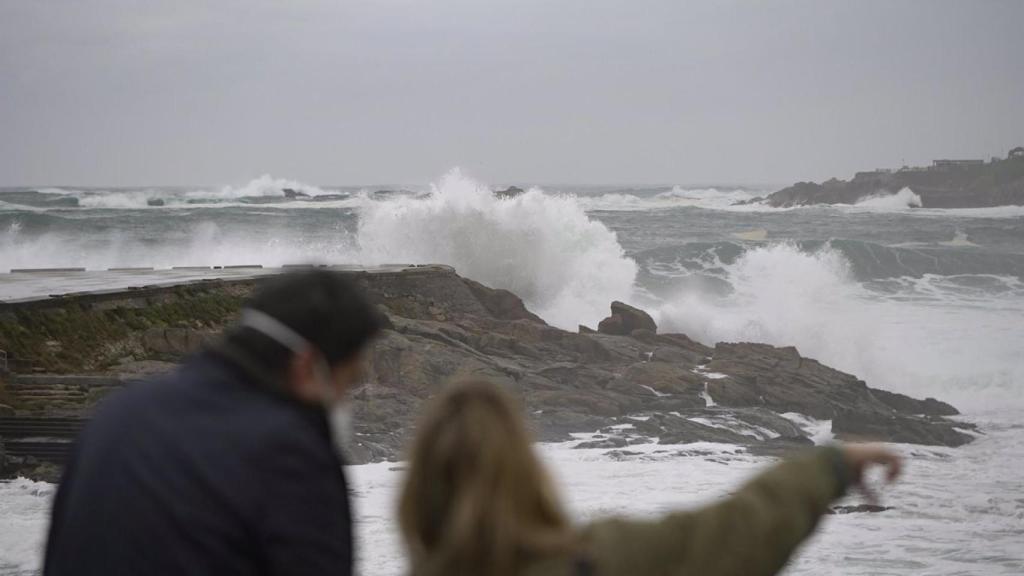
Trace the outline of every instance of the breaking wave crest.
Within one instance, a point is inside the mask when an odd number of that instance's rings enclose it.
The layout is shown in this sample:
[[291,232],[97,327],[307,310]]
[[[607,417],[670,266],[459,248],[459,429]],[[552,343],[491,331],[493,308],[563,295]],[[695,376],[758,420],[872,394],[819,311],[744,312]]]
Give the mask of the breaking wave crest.
[[860,199],[855,205],[859,207],[879,210],[899,210],[922,207],[922,201],[919,195],[915,194],[910,188],[905,187],[895,194],[887,194],[871,196]]
[[460,274],[492,286],[510,290],[524,299],[528,306],[554,325],[573,329],[579,323],[595,323],[606,315],[609,301],[631,295],[637,268],[636,262],[626,256],[615,234],[603,224],[590,218],[574,197],[547,195],[535,188],[513,198],[497,198],[489,188],[453,169],[422,199],[404,197],[368,206],[361,215],[358,231],[361,260],[370,263],[386,262],[445,263],[454,266]]
[[931,301],[906,300],[907,292],[890,295],[878,293],[855,281],[850,262],[840,251],[828,246],[807,252],[790,243],[752,248],[724,267],[731,290],[725,295],[689,289],[673,295],[659,310],[659,325],[666,330],[679,331],[710,344],[720,341],[754,341],[797,346],[801,353],[867,380],[869,385],[920,396],[937,396],[969,409],[993,408],[1010,403],[1022,403],[1019,392],[1024,373],[1017,356],[1024,343],[1017,321],[1024,316],[1024,300],[1018,290],[1004,298],[990,296],[983,307],[975,300],[956,301],[954,292],[933,276],[913,281],[934,292]]

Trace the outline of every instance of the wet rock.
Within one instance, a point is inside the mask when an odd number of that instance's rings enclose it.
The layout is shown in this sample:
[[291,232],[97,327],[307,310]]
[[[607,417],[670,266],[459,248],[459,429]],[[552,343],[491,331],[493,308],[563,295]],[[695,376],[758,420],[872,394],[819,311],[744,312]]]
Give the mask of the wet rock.
[[165,200],[158,198],[154,198],[147,200],[147,206],[154,207],[161,207],[166,205]]
[[924,208],[960,208],[1017,205],[1024,204],[1024,157],[1007,157],[1006,159],[969,166],[946,168],[934,166],[911,170],[898,170],[890,172],[859,172],[849,182],[833,178],[822,183],[800,182],[769,195],[765,200],[771,206],[783,207],[822,204],[854,204],[867,197],[879,195],[893,195],[907,187],[920,196]]
[[659,439],[660,444],[684,444],[703,441],[742,444],[750,443],[751,438],[730,430],[707,425],[682,416],[670,414],[651,414],[647,420],[634,422],[635,433]]
[[699,395],[703,388],[703,384],[698,375],[678,364],[655,362],[638,362],[627,367],[620,376],[608,384],[609,389],[646,396],[679,395],[687,397],[693,407],[700,407],[704,406],[704,401]]
[[858,412],[847,410],[836,415],[832,421],[832,430],[836,437],[842,440],[861,442],[881,441],[929,445],[958,446],[971,442],[973,437],[956,429],[959,424],[948,421],[902,415],[892,412]]
[[642,452],[627,450],[612,450],[605,453],[604,456],[618,461],[629,460],[643,455]]
[[[617,302],[612,304],[612,330],[569,332],[550,326],[530,312],[516,295],[465,279],[446,267],[434,267],[393,274],[356,272],[352,276],[387,319],[386,328],[368,351],[367,384],[353,395],[357,434],[349,452],[353,462],[399,459],[414,430],[424,403],[454,380],[487,379],[502,385],[520,399],[536,439],[549,442],[571,441],[571,434],[607,431],[602,446],[626,446],[636,442],[684,443],[719,442],[737,445],[756,453],[777,454],[809,444],[808,433],[780,414],[796,412],[818,420],[831,420],[837,437],[955,446],[971,440],[970,424],[945,419],[953,408],[934,400],[920,400],[869,388],[862,380],[801,356],[795,348],[745,343],[722,343],[710,348],[681,334],[658,334],[652,318],[641,310]],[[104,343],[94,354],[110,349],[114,378],[147,373],[150,365],[161,371],[193,350],[233,317],[226,303],[242,301],[243,285],[227,283],[189,288],[174,304],[188,310],[188,299],[230,289],[233,300],[215,298],[218,308],[227,310],[222,321],[211,317],[203,324],[142,324],[142,329],[122,324],[112,331],[120,340]],[[84,327],[103,326],[133,306],[151,307],[153,301],[125,298],[123,305],[113,301],[82,309]],[[55,413],[68,410],[67,404],[78,401],[75,410],[87,410],[100,396],[91,392],[56,405],[48,396],[31,400]],[[77,341],[56,336],[41,338],[32,356],[66,350]],[[0,331],[17,324],[22,316],[14,315],[0,323]],[[18,407],[30,403],[25,386]],[[716,405],[708,406],[705,390]],[[32,333],[29,324],[18,333]],[[46,343],[56,339],[59,349]]]
[[495,190],[493,193],[495,197],[505,199],[517,197],[525,192],[523,189],[516,186],[511,186],[503,190]]
[[600,322],[598,326],[598,331],[605,334],[618,335],[628,335],[637,330],[647,330],[653,333],[657,333],[657,327],[650,315],[640,309],[615,300],[611,305],[611,315]]
[[959,411],[951,405],[932,398],[921,400],[915,399],[905,395],[871,388],[871,393],[881,401],[895,410],[904,414],[916,415],[945,416],[958,415]]
[[305,198],[309,198],[310,195],[298,190],[291,188],[284,188],[282,191],[285,197],[291,199]]
[[531,414],[531,419],[536,440],[544,442],[557,442],[571,440],[570,433],[594,432],[608,423],[608,419],[563,409],[558,411],[547,411]]
[[504,320],[526,320],[542,324],[546,324],[541,318],[528,311],[520,298],[508,290],[490,288],[472,280],[464,279],[465,283],[469,288],[474,297],[480,302],[493,317]]
[[780,437],[767,440],[766,441],[748,446],[748,452],[754,455],[776,457],[783,458],[800,452],[814,445],[814,442],[805,437]]
[[831,507],[826,514],[838,514],[861,513],[878,513],[893,509],[891,507],[869,504],[862,504],[858,505],[842,505]]
[[582,442],[573,447],[576,449],[591,449],[600,448],[604,449],[611,448],[620,448],[628,445],[627,439],[620,437],[610,437],[606,438]]

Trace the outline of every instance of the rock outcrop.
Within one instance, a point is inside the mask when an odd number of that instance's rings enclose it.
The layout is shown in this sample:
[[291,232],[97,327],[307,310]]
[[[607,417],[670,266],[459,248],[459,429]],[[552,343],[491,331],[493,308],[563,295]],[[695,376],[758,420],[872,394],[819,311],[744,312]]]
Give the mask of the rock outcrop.
[[516,186],[510,186],[503,190],[495,190],[493,193],[496,197],[505,199],[509,198],[513,198],[522,194],[526,191],[523,189]]
[[601,321],[598,326],[598,332],[605,334],[618,335],[631,335],[634,331],[643,330],[653,334],[657,332],[657,326],[649,314],[640,309],[615,300],[611,305],[611,315]]
[[770,206],[785,207],[819,204],[853,204],[870,197],[896,194],[905,187],[921,198],[921,208],[952,208],[985,207],[1008,205],[1024,205],[1024,155],[1011,155],[1007,158],[976,165],[950,166],[935,166],[927,168],[859,173],[849,181],[832,179],[822,183],[800,182],[769,195],[765,200]]
[[[955,446],[971,441],[971,425],[945,418],[957,410],[934,399],[920,400],[871,388],[864,381],[801,356],[795,348],[746,343],[701,344],[681,334],[659,334],[649,314],[616,301],[612,306],[613,331],[604,321],[602,332],[574,333],[552,327],[530,312],[514,294],[459,277],[451,268],[434,266],[373,273],[350,272],[388,319],[388,326],[371,350],[367,385],[355,394],[356,436],[350,451],[357,462],[399,458],[419,415],[421,404],[453,379],[486,378],[509,388],[521,399],[538,438],[547,441],[570,440],[573,434],[590,434],[580,447],[622,447],[642,442],[674,444],[702,441],[729,442],[763,454],[809,445],[816,428],[830,429],[840,438]],[[255,278],[117,295],[70,297],[22,306],[0,306],[0,347],[38,358],[35,369],[68,373],[99,372],[123,381],[125,372],[166,368],[159,361],[179,360],[234,317],[242,298],[263,280]],[[1,399],[20,415],[47,415],[47,404],[34,396],[31,402],[21,401],[13,385]],[[80,412],[86,416],[96,393],[84,389]],[[60,415],[71,415],[64,401]],[[34,382],[42,383],[47,376],[36,374]]]

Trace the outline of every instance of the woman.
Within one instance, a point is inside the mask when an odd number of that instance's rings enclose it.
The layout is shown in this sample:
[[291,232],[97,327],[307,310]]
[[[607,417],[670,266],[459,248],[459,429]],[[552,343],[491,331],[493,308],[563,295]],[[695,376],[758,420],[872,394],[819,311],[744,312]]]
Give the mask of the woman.
[[407,478],[399,503],[400,526],[409,552],[413,576],[517,576],[521,575],[602,576],[662,574],[717,575],[775,574],[810,533],[831,502],[843,495],[848,486],[859,484],[865,467],[872,464],[886,465],[890,481],[899,474],[899,458],[883,448],[864,446],[822,447],[769,469],[721,502],[696,511],[672,513],[657,521],[606,519],[576,530],[569,524],[541,463],[532,451],[529,435],[516,403],[497,386],[482,381],[454,385],[434,400],[413,445]]

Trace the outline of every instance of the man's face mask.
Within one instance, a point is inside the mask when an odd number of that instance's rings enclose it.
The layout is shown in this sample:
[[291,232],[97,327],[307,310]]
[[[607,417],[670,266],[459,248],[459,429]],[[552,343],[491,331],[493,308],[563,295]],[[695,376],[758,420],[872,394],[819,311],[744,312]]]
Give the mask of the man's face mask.
[[[313,370],[320,403],[327,412],[332,439],[336,450],[341,450],[346,439],[352,438],[353,430],[353,412],[351,404],[335,385],[331,370],[323,354],[318,352]],[[240,325],[258,331],[289,349],[297,354],[316,348],[306,339],[289,327],[275,318],[259,310],[245,309],[241,313]]]

